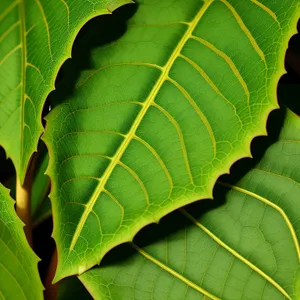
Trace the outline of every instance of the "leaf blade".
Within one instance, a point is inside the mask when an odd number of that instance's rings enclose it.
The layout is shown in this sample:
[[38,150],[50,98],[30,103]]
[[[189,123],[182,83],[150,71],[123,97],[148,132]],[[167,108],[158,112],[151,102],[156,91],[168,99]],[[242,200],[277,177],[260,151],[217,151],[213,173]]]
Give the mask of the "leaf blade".
[[1,251],[0,266],[0,274],[1,278],[0,287],[0,296],[4,299],[16,299],[16,297],[20,299],[43,299],[43,287],[38,273],[37,264],[39,260],[32,250],[27,242],[23,229],[23,225],[16,215],[14,208],[14,202],[10,197],[7,190],[0,184],[0,222],[1,240],[0,247]]
[[[128,29],[124,36],[117,42],[98,49],[92,58],[93,70],[84,72],[76,85],[79,92],[53,110],[47,119],[47,129],[44,138],[50,152],[50,166],[48,172],[54,183],[51,195],[54,209],[54,234],[60,258],[56,279],[73,274],[81,273],[98,263],[111,248],[133,238],[140,229],[150,223],[155,222],[168,213],[196,200],[210,197],[217,177],[227,172],[234,161],[250,154],[249,145],[254,136],[265,134],[265,122],[270,111],[277,107],[275,86],[283,72],[284,48],[295,26],[297,2],[286,11],[279,3],[280,23],[286,34],[284,39],[278,31],[278,24],[268,15],[262,18],[262,24],[250,22],[246,11],[267,13],[254,3],[230,1],[193,1],[186,5],[175,1],[173,6],[155,5],[149,0],[140,4],[137,13],[129,22]],[[267,47],[267,34],[277,39],[281,36],[281,46]],[[239,45],[247,55],[246,59],[234,44],[229,28],[239,37]],[[97,256],[90,254],[89,259],[83,260],[82,251],[88,248],[96,249]],[[111,224],[109,224],[105,211],[111,211]],[[214,24],[218,16],[222,25]],[[290,19],[281,16],[289,13]],[[61,223],[73,224],[65,227]],[[66,215],[72,211],[72,218]],[[220,39],[220,30],[224,38]],[[94,228],[92,235],[89,228]],[[265,33],[266,26],[270,32]],[[146,10],[150,6],[151,12]]]
[[[256,167],[252,169],[236,184],[220,183],[221,192],[216,197],[217,205],[208,205],[209,209],[205,209],[201,202],[164,219],[161,224],[141,233],[133,247],[136,251],[124,256],[125,246],[105,261],[103,265],[90,270],[78,277],[88,289],[93,297],[128,299],[159,299],[169,297],[173,299],[201,299],[201,294],[194,294],[187,288],[178,288],[178,284],[172,281],[173,273],[172,269],[188,278],[205,290],[202,294],[210,293],[209,298],[214,299],[298,299],[297,283],[300,258],[299,251],[299,204],[297,199],[300,175],[298,165],[292,157],[300,151],[298,145],[289,143],[290,136],[298,140],[300,136],[300,118],[288,110],[279,140],[271,146]],[[151,264],[158,265],[163,264],[164,274]],[[292,162],[292,168],[280,168],[287,162]],[[273,179],[278,169],[282,169],[276,176],[280,178],[280,182]],[[210,242],[216,242],[219,246],[212,247]],[[286,172],[290,173],[290,177],[284,176]],[[226,192],[225,201],[221,199]],[[185,283],[194,290],[198,289]]]
[[98,1],[94,3],[87,1],[50,1],[32,0],[28,1],[20,0],[3,0],[0,6],[0,42],[1,46],[0,55],[0,76],[6,80],[1,81],[0,90],[1,94],[0,103],[1,110],[0,119],[0,143],[4,148],[14,164],[19,178],[23,183],[29,161],[33,153],[37,151],[37,145],[39,138],[43,131],[41,120],[42,111],[46,98],[51,91],[55,89],[54,84],[56,76],[63,62],[71,56],[72,43],[79,31],[87,21],[96,16],[109,13],[120,6],[130,2],[125,0],[113,0],[108,2]]

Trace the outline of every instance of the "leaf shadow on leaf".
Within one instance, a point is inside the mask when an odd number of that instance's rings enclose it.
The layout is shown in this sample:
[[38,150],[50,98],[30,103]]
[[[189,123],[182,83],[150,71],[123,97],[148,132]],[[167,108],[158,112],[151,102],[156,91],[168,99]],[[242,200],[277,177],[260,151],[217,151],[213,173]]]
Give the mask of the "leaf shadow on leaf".
[[[44,118],[56,104],[62,103],[72,96],[74,92],[76,82],[82,71],[92,68],[91,53],[97,47],[113,42],[122,36],[125,32],[127,27],[126,22],[135,12],[137,8],[136,4],[131,4],[120,7],[110,15],[102,15],[91,20],[81,29],[74,42],[72,50],[72,58],[65,61],[57,76],[55,84],[56,89],[50,93],[44,106],[42,117]],[[52,254],[55,248],[55,243],[51,236],[53,225],[52,219],[47,219],[34,229],[33,233],[35,245],[35,251],[42,260],[39,264],[40,277],[44,280],[47,274]],[[39,153],[38,164],[44,157],[46,149],[44,143],[40,141],[38,152]],[[2,162],[5,158],[5,153],[2,153],[0,146],[0,177],[2,169]],[[5,176],[7,172],[3,169]],[[45,126],[45,119],[42,124]]]
[[113,14],[107,15],[102,15],[91,20],[83,27],[77,36],[73,45],[72,53],[72,57],[65,62],[59,72],[55,83],[56,89],[47,97],[52,108],[56,105],[64,102],[71,98],[75,90],[75,85],[83,70],[93,69],[93,65],[91,59],[91,52],[96,48],[108,44],[117,40],[126,32],[127,26],[126,21],[131,18],[137,9],[137,4],[128,4],[117,9]]
[[[219,179],[233,184],[238,181],[261,160],[267,148],[278,140],[279,133],[284,121],[285,113],[285,108],[283,104],[280,110],[273,111],[270,115],[267,125],[268,136],[261,136],[254,139],[251,145],[251,152],[254,158],[246,158],[238,161],[231,167],[230,174],[222,175]],[[135,236],[134,241],[135,244],[142,248],[152,244],[158,243],[168,237],[185,228],[187,229],[195,225],[185,217],[179,211],[175,211],[164,217],[160,220],[159,224],[151,224],[145,227]],[[207,212],[225,204],[227,193],[229,189],[220,185],[216,184],[213,191],[213,200],[209,199],[206,199],[196,202],[185,207],[186,210],[197,219]],[[131,256],[136,255],[136,250],[128,243],[119,246],[111,250],[103,259],[100,266],[104,268],[108,266],[121,264],[130,258]],[[283,101],[279,100],[280,104]]]
[[[300,114],[300,104],[298,100],[298,96],[300,91],[300,83],[294,75],[289,73],[285,74],[280,80],[278,86],[278,101],[281,108],[271,113],[267,122],[267,136],[259,136],[254,139],[251,144],[251,148],[252,158],[244,158],[234,163],[230,170],[230,174],[222,175],[218,180],[229,183],[234,185],[262,159],[267,149],[278,140],[281,129],[284,122],[287,107],[291,108],[295,113]],[[159,224],[151,224],[142,229],[134,238],[134,243],[142,248],[152,244],[158,243],[166,238],[171,236],[184,228],[188,228],[194,225],[178,211],[174,211],[160,220]],[[226,198],[229,188],[216,184],[213,191],[213,200],[206,199],[196,202],[185,207],[186,210],[197,219],[205,213],[225,204]],[[136,254],[136,250],[128,243],[118,246],[107,253],[100,265],[103,269],[107,266],[117,265],[121,264]],[[294,86],[290,85],[294,82]]]
[[[137,10],[137,5],[131,4],[122,7],[117,10],[111,15],[106,15],[95,18],[87,23],[82,29],[78,35],[75,41],[72,52],[72,58],[67,60],[62,67],[58,75],[56,82],[56,90],[51,93],[49,97],[51,107],[64,102],[71,98],[75,90],[75,85],[82,71],[92,69],[91,52],[96,48],[115,41],[125,33],[127,27],[126,22]],[[300,104],[295,101],[285,101],[291,96],[290,83],[296,83],[300,91],[298,77],[293,69],[286,64],[288,74],[284,75],[281,79],[278,86],[278,96],[281,109],[272,112],[268,120],[267,125],[268,136],[261,136],[254,139],[251,144],[251,152],[254,158],[245,158],[238,161],[231,168],[230,173],[219,177],[223,181],[229,182],[233,184],[237,182],[260,161],[268,147],[277,141],[285,116],[285,104],[291,105],[294,112],[300,112]],[[134,238],[134,242],[141,247],[156,243],[177,232],[183,229],[194,225],[178,211],[174,211],[160,220],[159,224],[151,224],[142,229]],[[208,199],[202,200],[187,206],[186,209],[196,218],[207,212],[225,204],[228,189],[216,184],[213,191],[214,200]],[[114,248],[107,253],[101,263],[101,267],[112,265],[117,265],[127,260],[132,256],[136,254],[136,250],[128,243],[124,243]],[[293,95],[293,99],[296,99],[296,88]]]

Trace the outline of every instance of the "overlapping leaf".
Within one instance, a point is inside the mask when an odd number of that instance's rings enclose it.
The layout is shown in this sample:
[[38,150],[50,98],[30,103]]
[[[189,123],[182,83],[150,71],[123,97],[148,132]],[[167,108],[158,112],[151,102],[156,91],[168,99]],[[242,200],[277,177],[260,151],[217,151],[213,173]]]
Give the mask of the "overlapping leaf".
[[53,186],[51,195],[54,211],[54,237],[57,243],[59,260],[56,279],[83,272],[99,262],[110,249],[119,244],[130,240],[143,227],[182,206],[202,198],[211,197],[212,189],[216,179],[220,174],[227,172],[234,161],[250,154],[250,142],[255,135],[265,134],[265,123],[269,112],[277,106],[276,87],[279,79],[284,71],[283,62],[288,40],[295,30],[299,1],[214,0],[167,1],[143,0],[138,2],[137,12],[129,22],[125,35],[116,42],[96,49],[92,55],[93,70],[84,73],[78,81],[74,95],[55,108],[47,119],[46,142],[50,152],[50,167],[48,172],[52,178]]
[[14,209],[14,202],[10,197],[7,190],[0,184],[0,299],[9,299],[13,300],[18,299],[43,299],[43,287],[39,277],[38,269],[37,267],[38,259],[28,244],[23,229],[23,225],[18,218]]
[[[224,200],[217,196],[215,200],[217,208],[203,212],[203,203],[189,207],[189,211],[183,210],[163,220],[162,224],[142,233],[133,246],[130,256],[126,256],[123,246],[121,259],[111,254],[110,263],[88,271],[79,277],[91,293],[94,299],[144,299],[171,299],[175,300],[194,299],[252,300],[299,299],[299,291],[300,229],[300,204],[299,200],[300,186],[300,117],[288,112],[279,140],[267,150],[266,154],[257,166],[249,172],[234,186],[226,185],[229,189],[222,189],[220,195],[226,195]],[[145,245],[140,247],[139,242]]]
[[46,170],[48,165],[49,159],[48,153],[45,154],[44,147],[40,153],[42,153],[41,157],[36,161],[36,172],[33,180],[31,194],[31,212],[32,216],[33,226],[37,225],[46,219],[51,216],[51,205],[50,200],[48,196],[50,185],[50,181],[49,177],[44,174]]
[[128,1],[124,0],[97,0],[93,1],[83,0],[1,0],[0,5],[0,143],[5,149],[8,156],[12,159],[20,179],[23,182],[29,160],[32,154],[36,149],[39,137],[42,132],[41,113],[44,102],[49,92],[54,89],[54,81],[63,61],[70,57],[72,44],[76,35],[85,22],[95,16],[108,13]]

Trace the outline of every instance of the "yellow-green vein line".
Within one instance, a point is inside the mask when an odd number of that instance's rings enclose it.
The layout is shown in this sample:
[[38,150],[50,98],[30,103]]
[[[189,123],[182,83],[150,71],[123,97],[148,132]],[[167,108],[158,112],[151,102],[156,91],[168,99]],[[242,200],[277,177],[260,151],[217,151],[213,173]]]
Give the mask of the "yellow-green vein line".
[[65,181],[60,185],[60,189],[62,189],[62,187],[66,184],[75,180],[82,179],[90,179],[95,180],[99,182],[100,181],[99,178],[92,176],[85,176],[79,175],[81,176],[74,177],[69,179]]
[[231,106],[241,125],[242,126],[243,126],[243,122],[242,121],[237,113],[237,111],[235,105],[228,100],[221,92],[218,88],[206,73],[201,67],[197,65],[194,61],[187,57],[181,54],[180,57],[189,63],[204,79],[215,92],[221,97],[222,97],[225,102]]
[[184,96],[195,110],[197,114],[203,123],[206,128],[211,139],[212,145],[213,145],[214,157],[215,157],[217,149],[216,148],[216,140],[214,134],[214,133],[210,124],[206,117],[200,109],[196,102],[194,100],[182,85],[177,82],[171,78],[169,76],[168,81],[170,81],[174,86],[178,87],[177,88]]
[[221,299],[217,297],[199,286],[190,280],[161,262],[137,246],[136,244],[132,243],[132,247],[145,258],[173,276],[182,281],[189,286],[204,295],[214,300],[219,300]]
[[[29,282],[30,279],[26,271],[25,270],[23,265],[19,260],[16,255],[8,245],[8,243],[5,243],[3,239],[0,239],[0,241],[7,250],[8,252],[12,254],[12,255],[17,261],[19,266],[20,266],[19,270],[23,270],[25,275]],[[9,240],[12,241],[13,241],[13,239]]]
[[51,44],[50,31],[48,22],[46,17],[45,12],[41,3],[39,0],[35,0],[35,1],[39,8],[42,16],[42,18],[44,22],[47,33],[47,37],[48,43],[49,53],[52,60],[53,54],[52,56]]
[[[27,51],[27,47],[25,33],[26,29],[25,12],[24,1],[21,0],[19,7],[20,11],[20,18],[21,20],[20,31],[22,50],[22,65],[21,69],[22,87],[20,104],[21,106],[21,135],[20,140],[21,144],[20,151],[20,161],[22,162],[23,158],[24,144],[24,122],[25,124],[24,117],[24,108],[26,97],[26,71]],[[23,184],[22,181],[21,184]]]
[[115,101],[117,102],[105,103],[101,105],[96,106],[88,108],[80,108],[70,112],[66,117],[66,118],[70,115],[75,115],[77,112],[88,111],[96,110],[100,108],[116,105],[123,104],[134,104],[141,105],[142,107],[143,103],[142,102],[134,101]]
[[260,275],[277,289],[287,298],[290,300],[292,300],[286,291],[276,282],[269,276],[252,263],[237,252],[212,233],[210,230],[203,225],[185,210],[183,209],[179,209],[183,215],[187,218],[198,227],[202,230],[215,241],[234,256],[244,263],[254,271]]
[[103,189],[103,192],[109,196],[113,202],[114,202],[118,205],[121,210],[122,218],[123,221],[124,217],[124,208],[123,206],[117,199],[113,194],[106,189]]
[[154,102],[153,102],[152,106],[156,107],[156,108],[164,114],[171,123],[175,129],[177,133],[182,150],[182,152],[184,160],[186,166],[187,172],[189,176],[191,183],[195,183],[194,182],[193,174],[192,174],[189,160],[183,134],[179,124],[178,123],[172,115],[165,109],[161,106]]
[[87,153],[89,154],[81,154],[69,156],[69,157],[65,159],[61,162],[60,163],[60,167],[66,162],[70,160],[75,158],[86,157],[98,157],[105,158],[109,160],[112,158],[110,157],[105,155],[99,154]]
[[297,185],[300,185],[300,183],[293,179],[287,176],[278,174],[274,172],[264,170],[257,167],[253,168],[254,171],[257,171],[262,172],[268,174],[272,176],[274,176],[285,179],[286,180],[290,181]]
[[172,177],[167,167],[155,149],[148,143],[143,139],[135,135],[133,138],[145,146],[152,154],[156,159],[161,166],[165,173],[169,182],[170,188],[170,194],[174,187],[174,183],[173,182]]
[[148,192],[142,180],[141,179],[134,170],[120,160],[118,163],[121,166],[130,173],[133,177],[138,183],[143,191],[145,198],[146,201],[148,206],[150,205],[149,196]]
[[91,212],[92,213],[93,213],[97,220],[100,233],[101,236],[102,234],[102,229],[101,222],[99,217],[93,209]]
[[92,71],[84,80],[77,85],[76,84],[76,88],[78,88],[85,84],[87,81],[95,75],[102,70],[113,67],[126,66],[143,66],[153,68],[160,70],[164,69],[160,66],[155,64],[150,63],[138,62],[125,62],[123,63],[119,63],[102,66],[96,70]]
[[18,85],[13,88],[13,89],[8,92],[8,94],[6,94],[6,96],[0,100],[0,104],[5,101],[5,100],[9,98],[9,96],[19,88],[20,88],[22,84],[20,82]]
[[1,61],[0,62],[0,66],[16,51],[22,47],[22,44],[20,44],[18,45],[5,55]]
[[1,263],[0,262],[0,266],[2,266],[2,267],[6,272],[6,273],[10,275],[12,279],[16,282],[17,286],[19,286],[20,290],[22,293],[24,297],[24,299],[28,299],[24,293],[22,286],[20,284],[11,272]]
[[240,27],[246,35],[248,38],[250,42],[253,47],[264,63],[266,65],[265,55],[259,46],[257,42],[245,24],[240,16],[232,5],[226,0],[220,0],[231,12]]
[[20,25],[20,21],[18,21],[16,22],[5,31],[0,38],[0,44],[5,38],[5,37],[9,35],[9,33],[13,31],[13,29],[14,29],[18,26]]
[[43,80],[44,80],[44,78],[39,68],[31,63],[27,62],[26,63],[26,67],[30,67],[37,71],[39,73]]
[[79,135],[95,134],[99,133],[100,134],[107,134],[116,135],[120,136],[125,137],[125,135],[121,133],[115,131],[105,130],[91,130],[87,131],[83,131],[73,132],[69,132],[60,137],[56,142],[57,143],[58,143],[63,139],[68,136]]
[[223,58],[229,66],[239,81],[245,92],[245,94],[247,98],[247,103],[249,106],[250,93],[247,85],[240,73],[238,69],[235,64],[229,56],[215,46],[209,42],[201,38],[196,36],[192,36],[191,38],[201,43],[207,47],[219,56]]
[[2,21],[13,9],[16,5],[21,4],[19,3],[23,0],[18,0],[16,1],[15,1],[6,8],[0,15],[0,21]]
[[290,231],[296,250],[299,262],[300,262],[300,248],[296,233],[291,222],[286,214],[283,209],[274,203],[267,199],[261,196],[249,191],[242,188],[218,181],[219,184],[226,187],[230,188],[244,194],[254,198],[268,205],[278,211],[286,223]]
[[185,44],[192,34],[199,21],[214,0],[207,0],[203,5],[191,23],[189,27],[184,34],[181,40],[173,52],[163,68],[162,72],[149,95],[143,104],[143,106],[135,120],[132,125],[126,137],[118,149],[114,157],[112,158],[111,162],[105,171],[99,184],[96,188],[93,194],[88,202],[88,208],[84,212],[80,219],[73,236],[70,246],[70,251],[72,251],[80,235],[84,225],[90,212],[98,198],[100,193],[102,192],[106,184],[106,183],[118,162],[127,148],[129,144],[135,135],[136,131],[149,108],[153,103],[158,93],[164,82],[168,76],[169,72],[172,67],[174,62],[180,53]]
[[70,10],[68,5],[65,0],[60,0],[66,9],[67,11],[68,26],[69,29],[70,23]]
[[272,10],[257,0],[251,0],[251,2],[258,6],[262,9],[274,19],[274,20],[278,25],[281,30],[281,24],[280,24],[276,15]]

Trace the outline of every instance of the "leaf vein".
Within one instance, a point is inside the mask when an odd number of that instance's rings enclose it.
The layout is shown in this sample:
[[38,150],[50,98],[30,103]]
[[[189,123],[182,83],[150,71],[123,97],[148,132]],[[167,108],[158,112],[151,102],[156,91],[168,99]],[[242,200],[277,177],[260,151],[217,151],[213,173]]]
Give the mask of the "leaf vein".
[[197,104],[191,96],[182,85],[177,82],[176,81],[169,77],[168,79],[173,85],[177,87],[177,88],[184,96],[195,110],[200,119],[206,128],[210,136],[213,148],[214,154],[214,158],[216,155],[216,150],[217,152],[216,145],[216,140],[211,126],[208,120]]
[[140,254],[146,259],[158,266],[165,271],[169,273],[186,284],[202,294],[214,300],[220,300],[220,299],[204,289],[199,286],[187,278],[180,274],[152,256],[148,253],[143,250],[133,243],[131,243],[132,247]]
[[249,40],[249,41],[261,59],[264,63],[267,69],[266,63],[265,56],[263,52],[257,43],[257,42],[247,27],[238,13],[232,5],[226,0],[219,0],[229,9],[236,20],[238,24]]
[[156,159],[161,166],[165,173],[169,182],[170,187],[170,191],[169,198],[171,193],[171,192],[174,187],[174,186],[173,182],[172,177],[167,167],[163,161],[160,156],[154,148],[148,143],[143,139],[135,135],[133,138],[134,139],[138,141],[146,147],[152,154]]
[[154,102],[151,104],[164,114],[174,127],[176,131],[181,145],[184,161],[186,166],[187,172],[190,178],[191,183],[194,183],[193,175],[192,174],[186,146],[183,135],[182,131],[178,123],[173,116],[169,113],[168,113],[166,109]]
[[148,206],[150,206],[150,204],[149,195],[147,190],[146,187],[141,179],[135,171],[127,165],[120,160],[118,163],[121,166],[129,172],[134,178],[138,183],[143,191],[145,198],[145,200]]
[[262,9],[269,15],[270,15],[277,24],[280,30],[282,30],[281,25],[278,20],[277,16],[276,16],[275,12],[274,12],[268,7],[263,4],[257,0],[251,0],[251,2],[258,6]]
[[5,38],[6,37],[8,36],[10,32],[18,26],[20,25],[20,21],[18,21],[16,22],[5,31],[0,38],[0,43],[2,43]]
[[219,184],[223,186],[228,187],[239,192],[254,198],[264,203],[278,211],[286,223],[290,231],[295,247],[297,254],[297,256],[300,263],[300,248],[296,233],[291,222],[286,214],[283,209],[274,203],[267,199],[253,192],[247,190],[240,187],[221,182],[218,181]]
[[44,22],[47,34],[47,36],[49,52],[51,58],[53,61],[53,56],[51,47],[51,43],[50,32],[49,26],[45,13],[44,9],[40,1],[41,0],[35,0],[35,1],[39,8],[42,16],[43,22]]
[[207,47],[219,56],[223,58],[229,66],[233,72],[236,77],[239,81],[241,85],[244,90],[245,94],[247,98],[247,104],[249,107],[250,97],[250,93],[247,85],[245,81],[239,71],[237,67],[230,57],[211,43],[201,38],[196,36],[192,36],[191,38],[201,43]]
[[85,210],[79,222],[71,242],[70,251],[74,248],[77,241],[81,233],[84,224],[90,212],[98,198],[100,193],[102,192],[112,172],[133,138],[137,129],[148,110],[151,105],[153,104],[155,99],[169,72],[172,67],[174,62],[194,30],[199,21],[205,13],[213,1],[214,0],[205,1],[203,5],[191,23],[189,27],[182,37],[182,39],[174,50],[166,64],[163,68],[163,71],[154,86],[152,90],[148,96],[141,110],[133,123],[131,128],[129,132],[117,151],[111,162],[107,168],[104,173],[101,181],[95,190],[88,203],[88,209]]
[[184,209],[179,209],[182,214],[193,223],[202,230],[215,241],[221,246],[228,251],[234,256],[244,263],[254,271],[260,275],[267,281],[271,284],[278,290],[287,298],[290,300],[292,300],[286,291],[274,280],[251,262],[245,258],[225,243],[219,238],[211,232],[211,231],[198,221]]
[[2,21],[13,9],[16,5],[20,4],[20,0],[17,0],[15,1],[6,8],[0,15],[0,21]]

